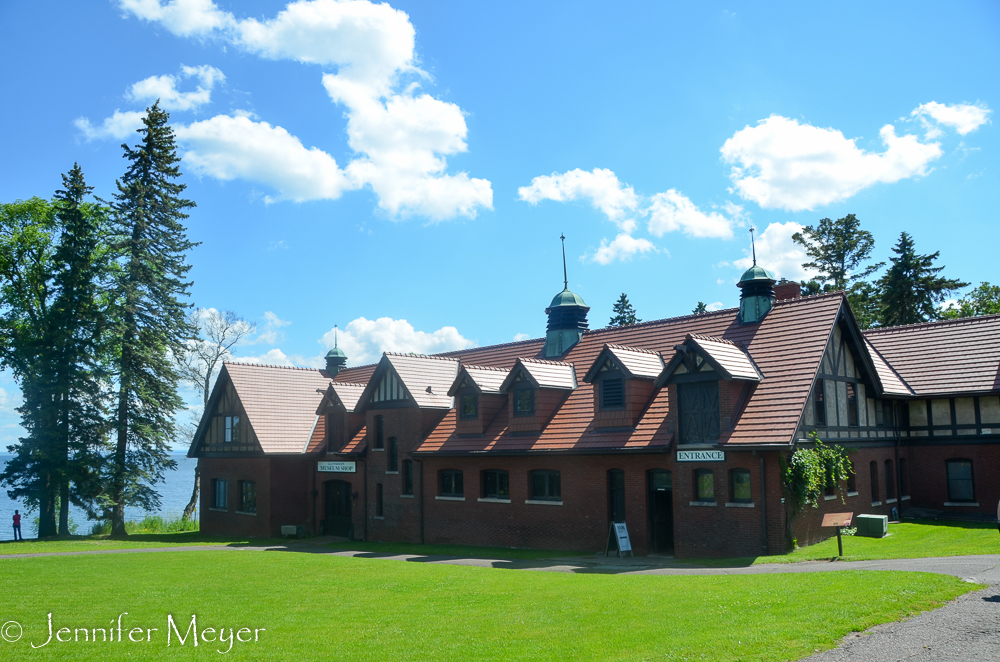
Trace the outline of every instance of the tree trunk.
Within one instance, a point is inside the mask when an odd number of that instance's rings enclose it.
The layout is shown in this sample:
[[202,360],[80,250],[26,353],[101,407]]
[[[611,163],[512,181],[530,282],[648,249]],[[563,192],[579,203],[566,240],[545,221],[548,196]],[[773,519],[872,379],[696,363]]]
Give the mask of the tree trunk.
[[127,388],[123,379],[119,394],[119,403],[117,415],[117,439],[113,470],[112,489],[112,536],[126,536],[124,513],[127,439],[128,413],[128,395]]
[[193,490],[190,501],[185,508],[183,515],[183,520],[189,520],[193,515],[197,505],[200,488],[200,464],[196,466],[195,473],[195,477]]
[[50,470],[44,477],[44,486],[39,505],[39,516],[38,537],[42,538],[56,535],[55,516],[55,496],[54,481]]
[[69,482],[67,478],[61,476],[59,485],[60,493],[59,495],[60,501],[58,535],[63,536],[69,535],[68,522],[69,498]]

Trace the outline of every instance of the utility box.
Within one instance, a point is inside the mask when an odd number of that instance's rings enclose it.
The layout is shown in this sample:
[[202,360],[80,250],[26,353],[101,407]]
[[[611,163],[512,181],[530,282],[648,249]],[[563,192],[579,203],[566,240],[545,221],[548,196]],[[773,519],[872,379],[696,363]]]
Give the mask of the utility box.
[[888,517],[883,515],[875,515],[863,514],[857,516],[855,523],[857,530],[855,535],[868,537],[881,538],[885,537],[888,532]]

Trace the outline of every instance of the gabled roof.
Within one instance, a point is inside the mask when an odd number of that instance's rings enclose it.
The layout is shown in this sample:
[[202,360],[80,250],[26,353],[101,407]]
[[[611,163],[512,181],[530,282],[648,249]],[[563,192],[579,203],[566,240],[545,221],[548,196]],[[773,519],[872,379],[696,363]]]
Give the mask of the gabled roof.
[[656,385],[663,386],[679,367],[690,362],[690,352],[695,352],[700,356],[725,380],[733,379],[757,382],[764,378],[746,351],[731,340],[698,334],[687,334],[684,343],[675,346],[675,353],[671,360],[657,380]]
[[506,369],[481,366],[463,365],[448,392],[448,396],[455,396],[462,384],[468,382],[478,393],[501,394],[500,388],[510,371]]
[[574,364],[568,363],[518,357],[513,366],[500,387],[501,392],[508,392],[512,386],[518,374],[523,372],[533,387],[572,390],[578,387],[576,372]]
[[665,366],[663,359],[659,353],[651,350],[604,343],[604,347],[591,366],[583,380],[588,383],[594,380],[607,359],[611,359],[618,365],[628,378],[655,379],[661,374]]
[[367,385],[363,383],[337,382],[330,382],[327,394],[335,398],[344,407],[347,412],[354,412],[355,409]]
[[864,339],[866,349],[871,359],[883,388],[883,392],[888,395],[897,395],[908,396],[913,395],[913,391],[906,384],[898,374],[885,360],[866,337]]
[[311,439],[317,425],[317,410],[330,379],[329,374],[321,370],[225,362],[223,368],[231,380],[264,453],[302,453]]
[[459,363],[458,359],[443,357],[412,354],[384,353],[360,398],[360,406],[367,406],[385,374],[391,369],[399,379],[411,399],[421,408],[450,409],[453,405],[453,399],[448,392],[458,372]]
[[968,394],[1000,391],[1000,314],[946,321],[894,327],[871,329],[864,332],[866,338],[912,391],[917,396]]

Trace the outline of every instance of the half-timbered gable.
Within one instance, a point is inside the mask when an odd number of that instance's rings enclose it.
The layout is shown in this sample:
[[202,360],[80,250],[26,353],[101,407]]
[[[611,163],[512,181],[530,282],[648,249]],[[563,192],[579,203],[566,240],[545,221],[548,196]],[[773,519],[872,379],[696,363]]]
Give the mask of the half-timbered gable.
[[198,450],[203,453],[260,453],[261,449],[252,425],[225,366],[224,366],[217,381],[196,437],[199,443]]

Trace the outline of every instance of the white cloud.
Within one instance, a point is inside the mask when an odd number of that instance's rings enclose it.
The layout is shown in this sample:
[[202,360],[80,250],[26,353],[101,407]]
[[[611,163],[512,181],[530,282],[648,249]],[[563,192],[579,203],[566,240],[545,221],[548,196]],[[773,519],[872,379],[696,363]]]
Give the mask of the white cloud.
[[941,134],[940,130],[930,124],[930,120],[953,129],[963,136],[968,134],[989,121],[989,116],[992,111],[983,104],[959,104],[949,105],[931,101],[919,106],[911,112],[911,116],[919,118],[928,130],[928,137],[933,138],[937,137]]
[[176,135],[189,147],[182,157],[196,173],[204,174],[223,180],[241,178],[266,184],[280,192],[277,198],[267,196],[264,200],[287,199],[298,201],[339,198],[344,191],[356,188],[345,176],[333,157],[316,147],[307,149],[298,138],[288,133],[284,128],[263,122],[255,122],[248,117],[219,115],[187,126],[179,125],[175,127]]
[[[704,213],[688,198],[673,188],[668,191],[654,195],[649,210],[650,214],[649,227],[650,233],[659,237],[668,232],[679,230],[690,236],[702,238],[731,238],[733,234],[732,226],[735,221],[716,211]],[[743,212],[738,205],[729,205],[728,209],[735,217]]]
[[[132,85],[126,95],[130,99],[137,102],[151,104],[158,100],[162,108],[173,111],[184,111],[196,109],[202,105],[210,102],[211,92],[215,84],[225,80],[224,74],[218,69],[209,65],[202,65],[197,67],[182,66],[180,76],[166,75],[149,77]],[[181,92],[176,88],[182,80],[193,76],[200,82],[194,91]]]
[[282,249],[287,250],[289,247],[287,243],[283,240],[269,242],[268,251],[272,251]]
[[291,321],[282,320],[274,313],[270,311],[265,311],[264,316],[265,324],[262,330],[259,329],[255,337],[247,339],[244,344],[265,344],[272,345],[284,339],[284,334],[281,330],[282,328],[290,325]]
[[74,124],[88,142],[93,140],[108,139],[124,140],[133,134],[136,130],[142,126],[142,119],[145,113],[138,111],[130,111],[122,112],[116,109],[111,117],[106,118],[99,126],[93,126],[88,118],[81,117],[74,120]]
[[723,306],[722,302],[714,302],[706,305],[706,310],[710,312],[721,310]]
[[[785,223],[771,223],[756,239],[757,264],[766,269],[779,278],[786,278],[794,281],[807,280],[813,277],[815,273],[804,270],[801,265],[809,260],[802,246],[792,241],[791,236],[797,232],[801,232],[803,228],[800,224],[790,221]],[[745,257],[734,261],[731,265],[743,270],[750,268],[753,263],[751,249],[745,249]]]
[[[387,317],[371,320],[361,317],[350,322],[346,327],[336,332],[337,344],[348,355],[348,364],[355,365],[377,361],[383,352],[411,352],[421,354],[436,353],[473,347],[475,343],[461,335],[454,326],[446,326],[432,332],[417,331],[404,319],[397,320]],[[318,341],[328,350],[334,346],[334,330],[332,329]]]
[[649,240],[642,238],[635,238],[625,233],[620,233],[615,239],[608,243],[607,239],[602,239],[600,247],[592,254],[583,257],[604,266],[617,260],[627,261],[637,254],[644,254],[650,252],[657,252],[656,248]]
[[4,388],[0,388],[0,409],[6,409],[10,401],[9,395]]
[[[370,186],[379,198],[379,207],[392,216],[421,215],[436,221],[459,216],[474,218],[480,209],[492,209],[492,190],[490,181],[447,172],[446,156],[467,151],[467,127],[460,107],[416,92],[417,84],[407,84],[403,77],[430,79],[415,63],[415,30],[406,13],[388,6],[360,0],[304,0],[290,3],[271,20],[239,19],[207,0],[120,0],[121,8],[141,19],[158,22],[178,36],[200,37],[212,36],[267,59],[287,59],[337,68],[337,73],[323,75],[323,85],[334,102],[346,106],[348,141],[357,158],[340,171],[332,157],[316,148],[304,161],[305,151],[298,139],[283,128],[262,122],[253,128],[257,144],[248,150],[232,130],[240,127],[236,117],[213,117],[212,139],[202,138],[184,158],[192,159],[203,173],[222,179],[242,178],[277,188],[281,197],[298,201],[336,198],[345,190]],[[268,156],[274,153],[280,158],[270,163]],[[199,136],[189,133],[186,139],[195,140]]]
[[773,115],[754,126],[748,126],[736,132],[721,148],[722,158],[732,165],[730,176],[736,192],[745,199],[755,202],[764,208],[778,208],[790,211],[812,210],[820,206],[846,199],[877,183],[890,183],[927,174],[929,164],[943,155],[939,143],[923,143],[914,135],[897,136],[892,125],[885,125],[879,133],[886,150],[878,154],[858,148],[854,139],[847,139],[839,130],[816,127],[777,115]]
[[632,187],[622,183],[611,169],[596,168],[589,172],[578,168],[567,172],[534,177],[530,185],[518,189],[519,199],[534,204],[546,200],[564,202],[576,200],[586,200],[595,208],[602,212],[626,232],[631,232],[635,226],[635,221],[626,218],[627,214],[636,210],[639,204],[639,199]]
[[531,335],[524,333],[516,333],[513,338],[515,342],[518,342],[530,339]]

